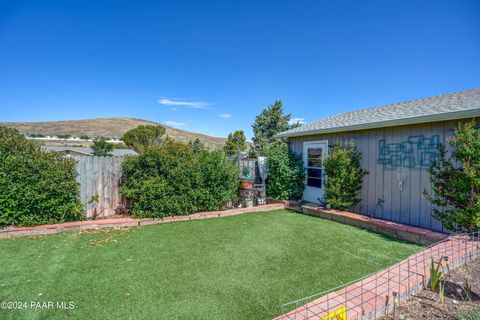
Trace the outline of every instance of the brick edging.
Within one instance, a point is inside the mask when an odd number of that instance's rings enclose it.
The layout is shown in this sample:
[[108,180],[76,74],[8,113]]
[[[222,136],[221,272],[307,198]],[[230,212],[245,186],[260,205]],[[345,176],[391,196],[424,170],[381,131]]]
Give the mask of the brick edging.
[[137,227],[141,226],[174,222],[207,219],[236,215],[246,213],[261,212],[284,209],[286,205],[279,203],[245,208],[240,208],[227,210],[217,211],[200,212],[188,215],[171,216],[167,216],[163,218],[153,218],[137,219],[128,217],[124,218],[119,218],[95,220],[89,220],[56,224],[36,226],[32,227],[12,227],[0,229],[0,238],[9,238],[30,236],[52,234],[67,232],[80,231],[90,229],[96,229],[118,227]]
[[342,223],[351,225],[379,233],[398,239],[411,242],[422,245],[430,245],[448,237],[448,235],[422,228],[406,225],[392,221],[375,218],[351,212],[335,210],[330,210],[311,204],[304,204],[302,208],[303,213],[310,215],[317,216],[321,218],[332,220]]

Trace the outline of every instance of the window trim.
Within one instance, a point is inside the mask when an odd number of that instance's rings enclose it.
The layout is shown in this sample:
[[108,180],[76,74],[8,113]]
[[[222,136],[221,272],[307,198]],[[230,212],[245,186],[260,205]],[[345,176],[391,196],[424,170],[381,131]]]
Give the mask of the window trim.
[[[317,140],[313,141],[304,141],[303,144],[304,153],[303,158],[304,158],[305,174],[305,187],[321,189],[324,189],[325,182],[326,180],[326,176],[324,173],[324,168],[323,164],[325,159],[328,155],[329,147],[328,140]],[[315,167],[311,167],[314,168],[321,169],[322,173],[321,182],[321,186],[320,188],[316,187],[308,186],[308,177],[307,175],[309,166],[308,165],[308,153],[309,145],[313,145],[310,147],[313,148],[315,144],[323,144],[327,147],[323,150],[322,159],[322,166],[321,168]]]

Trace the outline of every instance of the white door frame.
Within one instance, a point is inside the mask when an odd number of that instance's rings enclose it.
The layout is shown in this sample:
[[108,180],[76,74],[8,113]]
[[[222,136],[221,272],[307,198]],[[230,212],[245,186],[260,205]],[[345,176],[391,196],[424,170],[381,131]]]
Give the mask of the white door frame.
[[[325,192],[324,186],[325,186],[325,177],[324,171],[323,162],[328,154],[328,140],[319,140],[315,141],[303,141],[303,160],[305,168],[305,187],[303,195],[303,200],[314,203],[319,203],[321,199],[323,199]],[[321,179],[321,188],[308,186],[307,182],[308,166],[308,148],[312,148],[315,147],[322,147],[322,166],[320,169],[322,170]]]

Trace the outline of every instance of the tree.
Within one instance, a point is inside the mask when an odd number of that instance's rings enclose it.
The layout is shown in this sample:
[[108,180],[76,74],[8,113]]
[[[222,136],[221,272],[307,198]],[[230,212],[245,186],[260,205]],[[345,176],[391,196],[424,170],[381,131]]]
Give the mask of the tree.
[[288,145],[282,141],[276,141],[265,146],[265,154],[267,158],[268,168],[268,174],[266,184],[267,192],[267,196],[272,199],[288,200],[292,199],[293,200],[301,199],[303,194],[305,178],[305,173],[302,158],[298,155],[289,150]]
[[195,152],[198,152],[205,149],[205,147],[203,143],[201,142],[199,138],[197,138],[193,141],[189,141],[188,145],[189,145],[191,149]]
[[458,123],[454,132],[453,136],[448,139],[448,143],[453,149],[452,153],[447,153],[445,146],[441,146],[439,152],[440,156],[438,161],[433,162],[429,170],[433,191],[433,195],[424,190],[424,197],[433,204],[432,215],[437,219],[442,222],[445,228],[452,231],[477,231],[480,227],[480,129],[476,128],[475,120]]
[[255,148],[261,155],[264,151],[266,145],[274,141],[274,135],[291,128],[289,122],[291,118],[291,114],[285,114],[283,109],[282,100],[276,100],[274,104],[270,105],[257,116],[253,125],[252,126],[254,134],[253,141],[255,145]]
[[246,138],[243,130],[238,130],[233,133],[229,133],[224,149],[229,155],[237,154],[239,152],[244,151],[247,149]]
[[122,140],[127,146],[131,148],[140,153],[144,151],[148,146],[159,145],[162,141],[162,137],[165,133],[165,127],[158,125],[142,125],[130,130],[123,135]]
[[362,155],[356,148],[354,141],[344,142],[338,141],[330,148],[328,157],[323,161],[324,168],[327,178],[325,182],[325,202],[335,209],[344,210],[349,209],[360,202],[361,199],[357,197],[362,186],[362,182],[365,172],[360,166]]
[[99,137],[101,138],[95,138],[91,147],[93,151],[93,155],[96,156],[110,156],[110,152],[114,150],[114,145],[111,143],[107,142],[107,139],[103,137]]

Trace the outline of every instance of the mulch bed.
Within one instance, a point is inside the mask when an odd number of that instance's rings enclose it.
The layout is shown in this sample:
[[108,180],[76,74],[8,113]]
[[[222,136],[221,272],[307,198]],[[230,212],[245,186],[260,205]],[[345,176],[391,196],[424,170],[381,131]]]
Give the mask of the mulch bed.
[[[414,296],[408,301],[402,303],[396,308],[395,312],[381,318],[381,320],[390,320],[394,319],[402,320],[419,319],[472,320],[480,320],[480,257],[470,262],[464,267],[458,268],[449,273],[446,270],[445,295],[445,304],[441,304],[438,293],[434,293],[427,289],[423,290]],[[471,288],[470,294],[467,294],[466,285],[466,281]]]

